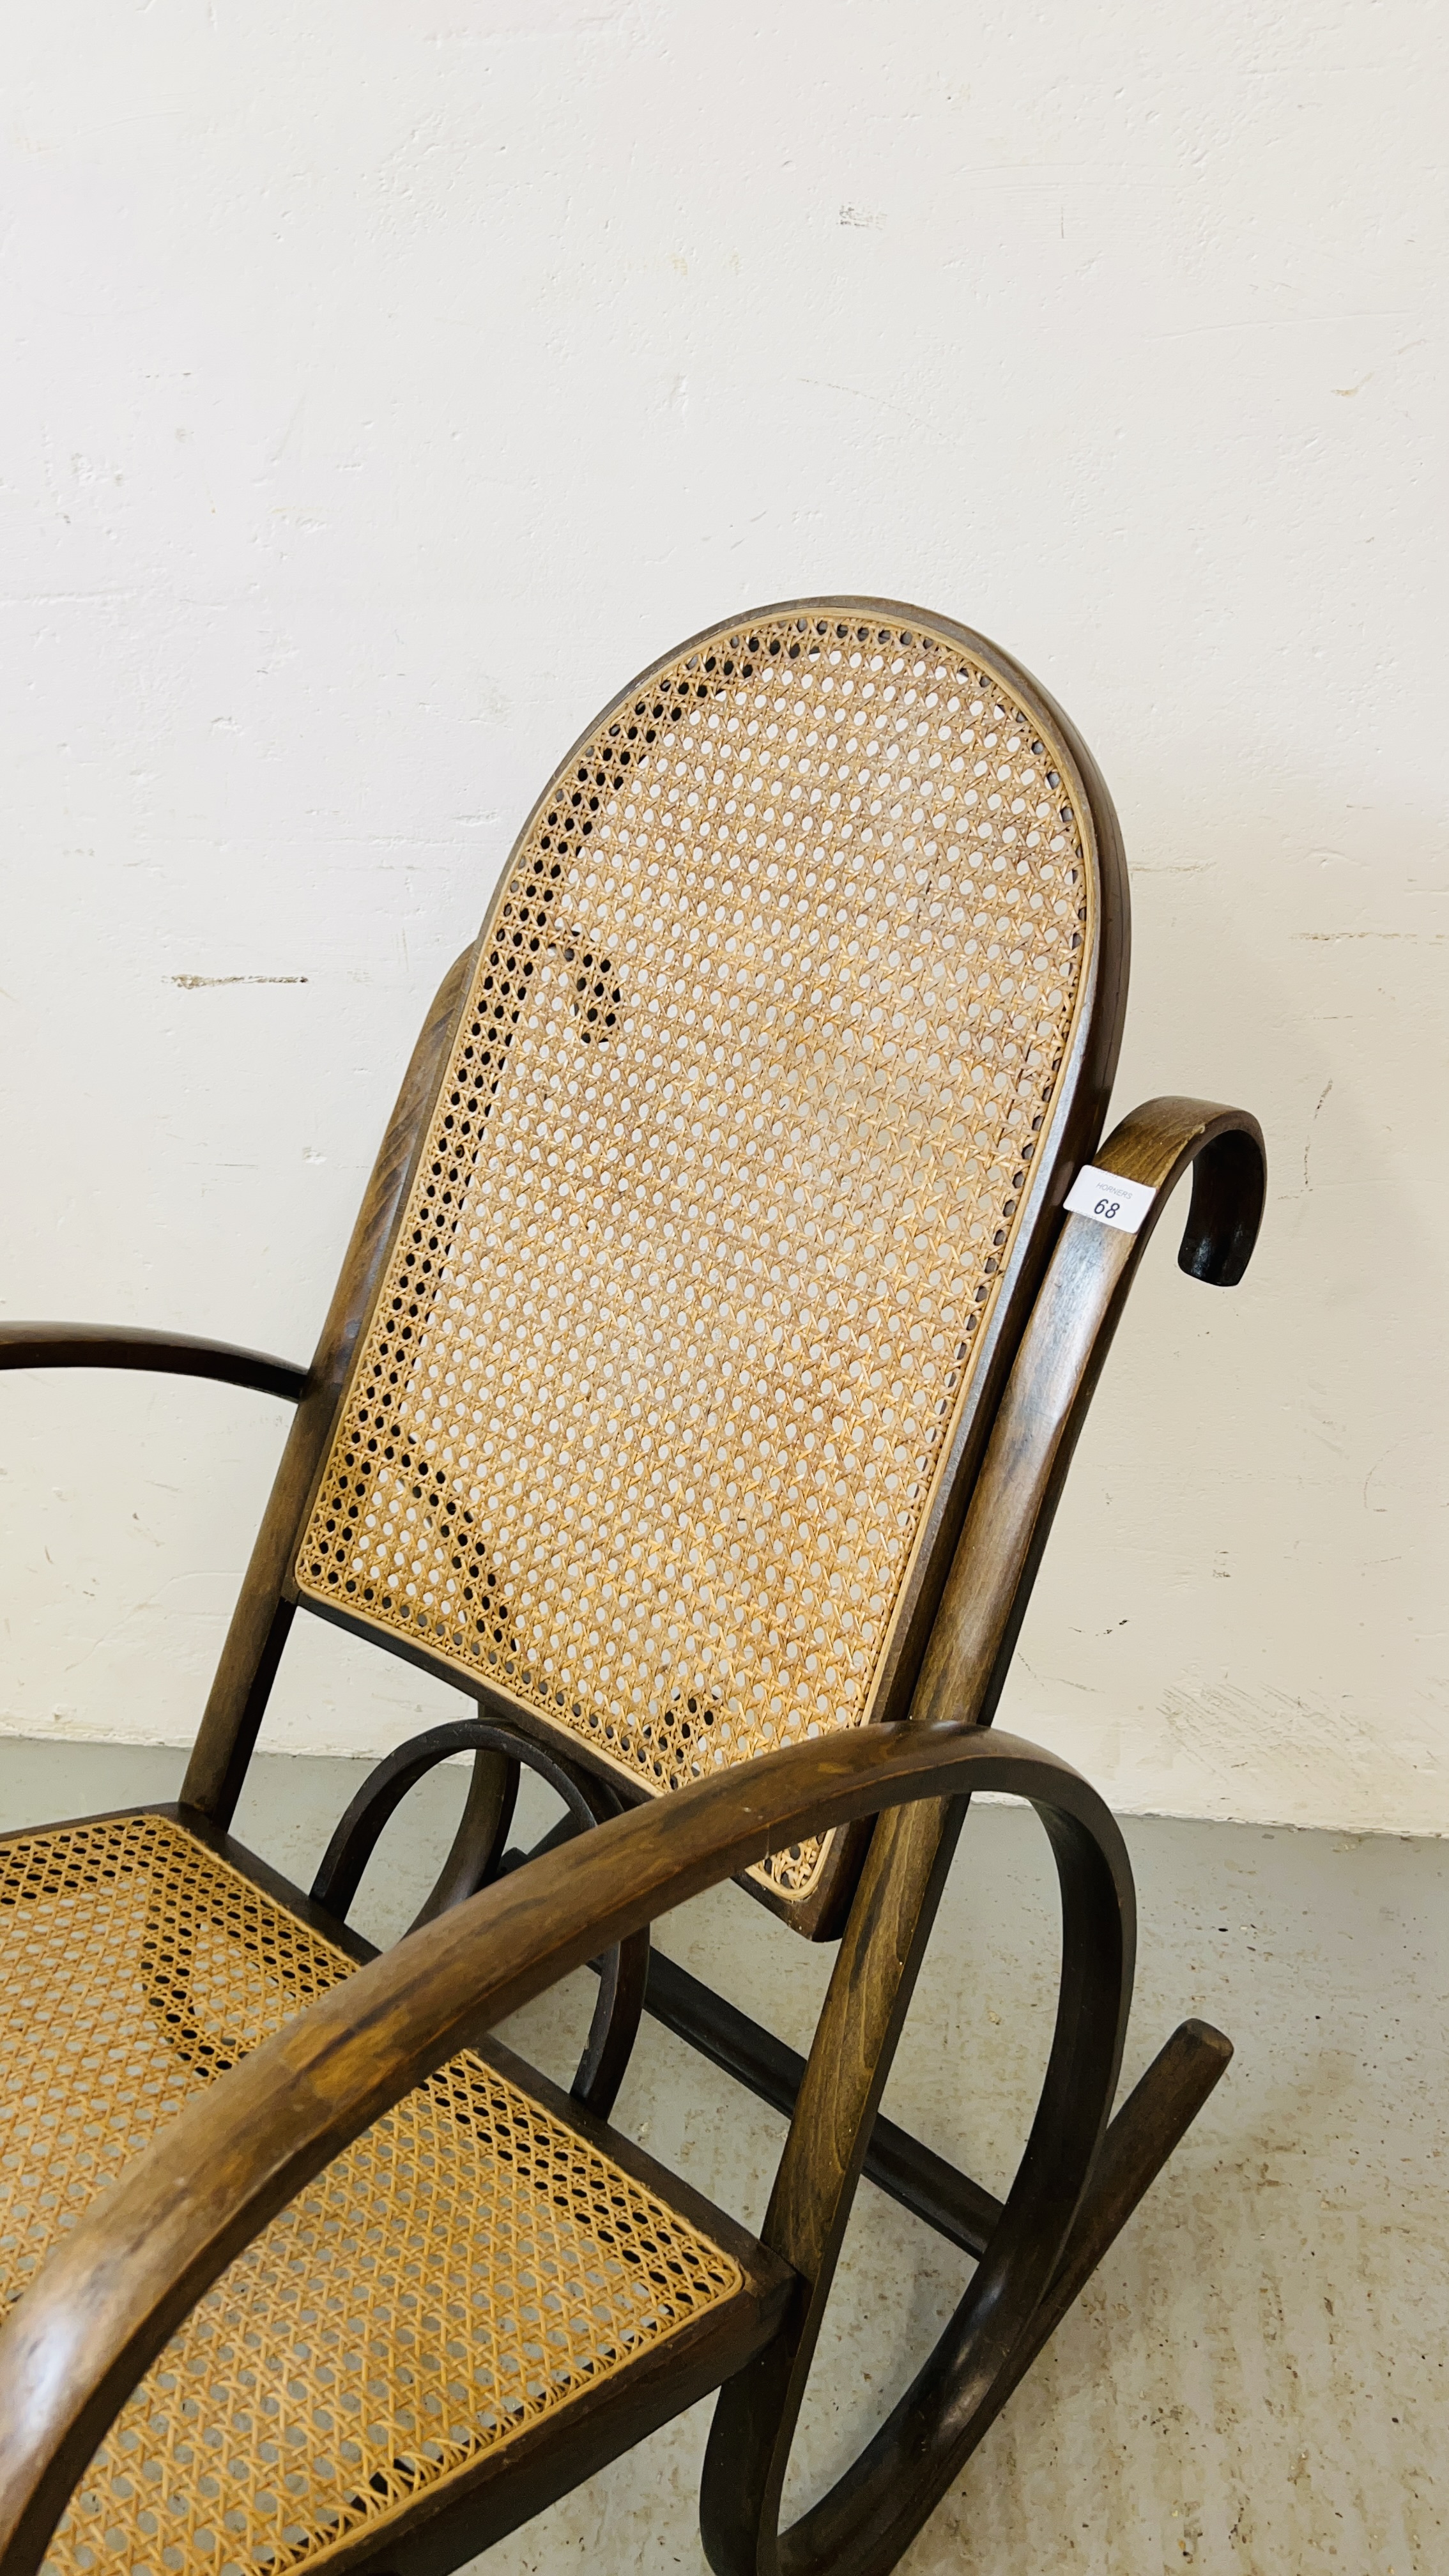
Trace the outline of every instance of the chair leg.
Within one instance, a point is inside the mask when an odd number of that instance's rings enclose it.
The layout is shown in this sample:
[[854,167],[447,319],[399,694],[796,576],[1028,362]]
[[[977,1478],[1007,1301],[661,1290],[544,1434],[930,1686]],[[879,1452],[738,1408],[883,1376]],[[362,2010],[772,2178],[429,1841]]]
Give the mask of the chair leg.
[[1028,1789],[1054,1850],[1063,1909],[1055,2034],[1035,2115],[1015,2179],[962,2300],[921,2372],[844,2476],[787,2532],[779,2517],[793,2439],[859,2174],[961,1819],[960,1810],[919,1808],[878,1823],[836,1963],[762,2235],[800,2274],[801,2294],[771,2345],[721,2390],[700,2492],[702,2538],[716,2576],[888,2576],[959,2473],[1014,2382],[1013,2359],[1050,2294],[1097,2159],[1116,2085],[1131,1991],[1134,1903],[1126,1849],[1109,1819],[1086,1831],[1055,1804],[1051,1763],[1041,1757],[1041,1793]]
[[[1111,2122],[1103,2120],[1114,2088],[1131,1988],[1132,1875],[1119,1837],[1088,1850],[1053,1832],[1064,1903],[1062,1985],[1051,2065],[1026,2155],[1005,2206],[879,2116],[879,2097],[965,1809],[880,1827],[852,1913],[809,2068],[771,2034],[656,1952],[645,2007],[766,2100],[789,2112],[813,2092],[793,2130],[764,2231],[795,2259],[802,2288],[774,2343],[721,2392],[706,2463],[700,2510],[706,2550],[717,2576],[889,2576],[1115,2240],[1230,2062],[1231,2043],[1201,2021],[1181,2024]],[[845,2476],[789,2533],[778,2517],[796,2420],[856,2180],[862,2172],[981,2259],[977,2276],[914,2385]],[[853,2068],[844,2063],[827,2027],[839,1987],[838,2018],[856,2038],[869,1962],[889,1909],[888,1964],[870,2008],[879,2026]],[[1076,2167],[1075,2202],[1055,2213],[1042,2169]],[[815,2174],[790,2171],[792,2154]]]
[[[1051,2277],[1017,2338],[983,2376],[970,2291],[913,2386],[846,2475],[788,2534],[779,2531],[778,2512],[799,2390],[802,2318],[743,2377],[722,2392],[701,2503],[707,2555],[720,2576],[888,2576],[945,2491],[953,2483],[1135,2210],[1231,2060],[1231,2044],[1209,2025],[1189,2020],[1173,2034],[1104,2133],[1082,2199]],[[751,2489],[750,2508],[723,2511],[733,2463]]]

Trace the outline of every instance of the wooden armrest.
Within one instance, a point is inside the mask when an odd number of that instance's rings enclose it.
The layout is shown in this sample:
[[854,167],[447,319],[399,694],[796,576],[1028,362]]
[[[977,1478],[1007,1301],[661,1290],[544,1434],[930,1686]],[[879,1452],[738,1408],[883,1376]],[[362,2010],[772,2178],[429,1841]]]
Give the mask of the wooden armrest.
[[1145,1185],[1154,1196],[1134,1232],[1075,1213],[1065,1217],[998,1409],[911,1708],[918,1721],[973,1714],[986,1725],[995,1710],[1077,1439],[1147,1242],[1175,1186],[1191,1168],[1195,1180],[1178,1264],[1205,1283],[1232,1287],[1243,1277],[1257,1239],[1266,1194],[1266,1151],[1258,1122],[1246,1111],[1187,1098],[1165,1097],[1148,1101],[1121,1122],[1094,1156],[1094,1166]]
[[0,1369],[27,1367],[86,1367],[140,1370],[217,1380],[299,1402],[308,1377],[304,1368],[267,1354],[198,1337],[127,1328],[70,1323],[0,1322]]
[[359,2133],[450,2057],[567,1973],[685,1900],[795,1842],[896,1806],[988,1789],[1028,1798],[1053,1819],[1053,1842],[1072,1845],[1091,1906],[1130,1956],[1130,1877],[1118,1830],[1096,1793],[1066,1764],[1026,1744],[964,1725],[894,1726],[840,1733],[788,1747],[622,1815],[432,1921],[311,2004],[232,2071],[197,2095],[57,2246],[0,2331],[0,2564],[6,2576],[34,2576],[68,2496],[131,2390],[203,2292],[281,2209]]
[[[1144,1103],[1120,1122],[1094,1158],[1096,1166],[1153,1188],[1155,1202],[1134,1238],[1138,1258],[1178,1180],[1191,1168],[1193,1189],[1178,1261],[1184,1272],[1208,1284],[1233,1287],[1241,1281],[1255,1248],[1266,1198],[1266,1149],[1259,1122],[1247,1111],[1189,1098],[1163,1096]],[[1091,1218],[1074,1218],[1068,1223],[1091,1226]],[[1125,1265],[1129,1279],[1136,1260]]]

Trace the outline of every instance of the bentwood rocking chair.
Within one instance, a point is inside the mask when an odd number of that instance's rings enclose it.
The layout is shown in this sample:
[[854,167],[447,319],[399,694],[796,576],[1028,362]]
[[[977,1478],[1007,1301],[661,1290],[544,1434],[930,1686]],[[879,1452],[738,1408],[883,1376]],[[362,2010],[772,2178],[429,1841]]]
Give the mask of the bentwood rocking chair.
[[[988,1730],[1071,1451],[1145,1241],[1171,1189],[1195,1166],[1181,1266],[1220,1286],[1242,1277],[1263,1207],[1263,1143],[1243,1112],[1157,1099],[1097,1144],[1124,1018],[1128,902],[1116,818],[1089,756],[1041,688],[979,636],[908,608],[850,599],[767,608],[690,642],[624,691],[564,762],[524,827],[478,939],[445,979],[406,1075],[310,1369],[195,1340],[77,1326],[4,1326],[0,1364],[145,1367],[231,1380],[292,1402],[291,1430],[178,1803],[0,1841],[0,2268],[0,2571],[334,2571],[443,2576],[710,2389],[721,2389],[703,2480],[703,2541],[717,2576],[878,2576],[896,2563],[1081,2288],[1224,2069],[1228,2042],[1189,2021],[1112,2118],[1134,1954],[1132,1878],[1110,1814],[1061,1761]],[[1032,1802],[1051,1838],[1064,1906],[1059,2008],[1040,2104],[1005,2204],[876,2113],[970,1793],[991,1788]],[[291,1620],[301,1607],[452,1681],[476,1711],[401,1748],[367,1782],[304,1896],[227,1834]],[[784,2469],[853,2194],[862,2172],[978,2260],[966,2296],[930,2360],[850,2472],[789,2534],[778,2530]],[[793,2117],[758,2241],[606,2123],[644,2009]],[[840,1946],[809,2062],[655,1952],[650,1920],[729,1875],[802,1934]],[[459,1833],[417,1927],[379,1957],[345,1923],[385,1818],[431,1763],[470,1749],[474,1765]],[[587,2053],[567,2096],[487,2036],[513,2008],[588,1961],[601,1978]],[[545,1775],[568,1813],[526,1866],[507,1841],[520,1765]]]

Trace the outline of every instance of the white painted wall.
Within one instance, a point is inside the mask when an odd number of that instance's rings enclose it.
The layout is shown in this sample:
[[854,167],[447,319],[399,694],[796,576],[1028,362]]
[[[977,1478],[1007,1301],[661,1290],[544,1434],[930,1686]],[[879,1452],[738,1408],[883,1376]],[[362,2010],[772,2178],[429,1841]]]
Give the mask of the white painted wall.
[[[1190,1286],[1158,1247],[1111,1366],[1032,1615],[1006,1717],[1076,1756],[1126,1808],[1449,1831],[1443,984],[1449,911],[1444,795],[1444,18],[1417,0],[1186,7],[1111,0],[797,0],[790,9],[596,0],[53,1],[10,25],[0,260],[11,354],[0,432],[7,805],[3,957],[5,1311],[173,1324],[306,1355],[396,1075],[437,974],[471,932],[518,820],[562,748],[632,670],[696,626],[753,602],[821,588],[903,595],[985,628],[1036,669],[1081,723],[1119,800],[1134,870],[1138,962],[1122,1097],[1180,1088],[1246,1099],[1268,1127],[1276,1187],[1260,1260],[1236,1297]],[[189,1737],[281,1432],[280,1407],[207,1388],[52,1375],[0,1385],[0,1717],[10,1731],[178,1741]],[[289,1661],[269,1740],[311,1749],[379,1749],[444,1693],[316,1627]]]

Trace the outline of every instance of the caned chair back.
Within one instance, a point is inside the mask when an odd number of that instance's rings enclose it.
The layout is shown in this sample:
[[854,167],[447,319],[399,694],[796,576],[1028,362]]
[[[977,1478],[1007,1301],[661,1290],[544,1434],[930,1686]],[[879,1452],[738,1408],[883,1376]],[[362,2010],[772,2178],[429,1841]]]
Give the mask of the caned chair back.
[[[626,689],[565,761],[522,831],[487,917],[415,1180],[355,1360],[294,1567],[299,1598],[444,1672],[613,1775],[627,1795],[656,1794],[787,1741],[903,1712],[960,1516],[983,1385],[1009,1353],[1068,1168],[1095,1140],[1120,1022],[1123,949],[1115,825],[1095,774],[1049,701],[993,647],[941,621],[875,602],[813,602],[765,611],[701,637]],[[804,1845],[759,1873],[781,1911],[817,1913],[830,1855]]]

